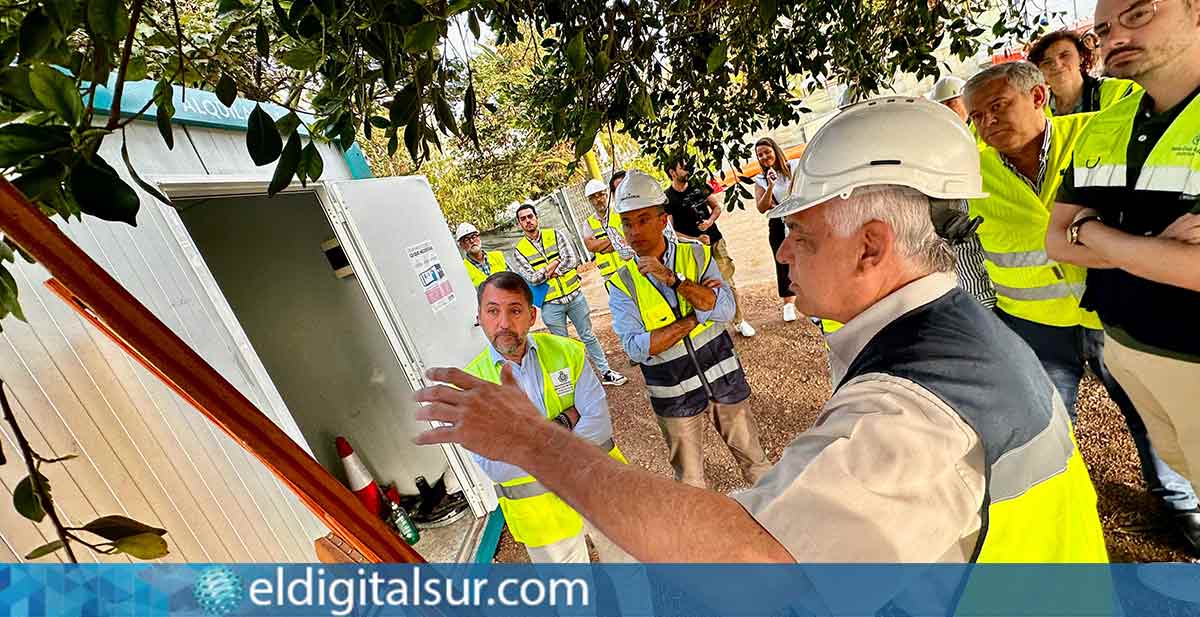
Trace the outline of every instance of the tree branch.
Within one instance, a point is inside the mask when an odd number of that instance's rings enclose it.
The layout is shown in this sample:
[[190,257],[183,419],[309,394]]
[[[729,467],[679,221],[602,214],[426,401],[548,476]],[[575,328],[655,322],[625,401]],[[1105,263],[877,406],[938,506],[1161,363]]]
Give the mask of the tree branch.
[[126,73],[138,24],[141,16],[144,0],[132,0],[129,31],[124,42],[121,61],[115,85],[109,118],[106,126],[110,131],[118,127],[120,117],[121,103],[125,81]]
[[67,532],[54,507],[52,499],[39,479],[39,473],[34,458],[34,453],[26,438],[21,430],[4,392],[4,382],[0,379],[0,405],[5,419],[13,429],[14,435],[20,449],[33,486],[45,512],[49,515],[59,539],[63,542],[67,556],[72,563],[79,563],[70,544],[71,533]]

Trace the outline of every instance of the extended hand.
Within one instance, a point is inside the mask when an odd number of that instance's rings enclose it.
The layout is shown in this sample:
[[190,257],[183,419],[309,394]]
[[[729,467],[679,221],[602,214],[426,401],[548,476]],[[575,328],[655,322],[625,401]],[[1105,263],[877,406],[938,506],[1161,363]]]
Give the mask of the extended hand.
[[774,168],[769,168],[766,173],[765,177],[769,183],[773,184],[778,180],[778,176]]
[[708,229],[714,224],[708,220],[704,220],[697,225],[698,229],[703,231]]
[[970,238],[976,231],[983,221],[982,217],[971,217],[968,213],[950,208],[946,208],[934,213],[934,221],[935,229],[939,236],[953,244],[957,244]]
[[710,245],[711,241],[710,237],[706,234],[702,234],[697,238],[702,244],[706,245]]
[[1189,244],[1200,244],[1200,214],[1184,214],[1168,226],[1159,236],[1160,238],[1177,240]]
[[506,364],[501,369],[501,381],[499,385],[479,379],[457,368],[431,368],[426,374],[429,379],[450,385],[437,385],[425,388],[415,393],[414,398],[418,403],[430,403],[417,409],[415,416],[418,421],[439,421],[450,425],[437,427],[416,436],[414,443],[421,445],[455,442],[482,456],[519,465],[521,454],[534,451],[537,446],[537,431],[546,429],[549,425],[520,388],[512,374],[512,368]]
[[675,274],[664,265],[658,258],[646,257],[639,258],[637,263],[639,272],[646,276],[655,278],[662,283],[669,285],[675,283]]

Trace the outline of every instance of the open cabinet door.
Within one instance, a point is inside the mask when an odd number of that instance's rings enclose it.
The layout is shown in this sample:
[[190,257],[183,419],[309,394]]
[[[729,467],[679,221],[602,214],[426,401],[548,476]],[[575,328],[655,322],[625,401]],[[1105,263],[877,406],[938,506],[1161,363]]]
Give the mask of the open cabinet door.
[[[429,385],[424,376],[425,369],[436,366],[465,366],[488,344],[480,327],[476,326],[477,304],[475,292],[436,199],[424,177],[412,176],[329,182],[321,200],[343,250],[415,390]],[[477,517],[498,507],[492,483],[458,445],[442,445],[450,465]]]

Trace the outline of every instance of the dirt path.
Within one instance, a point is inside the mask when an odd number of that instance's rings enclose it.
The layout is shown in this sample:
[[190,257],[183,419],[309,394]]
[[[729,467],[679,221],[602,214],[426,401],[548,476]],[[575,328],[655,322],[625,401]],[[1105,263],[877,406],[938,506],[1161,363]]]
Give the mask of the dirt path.
[[[759,333],[754,339],[734,338],[752,388],[751,403],[767,454],[774,462],[794,436],[811,426],[830,393],[824,346],[819,331],[805,320],[784,324],[779,313],[765,219],[748,210],[724,214],[719,222],[737,266],[736,281],[743,296],[742,308]],[[1136,453],[1119,412],[1096,381],[1088,378],[1080,388],[1078,440],[1099,496],[1100,510],[1112,561],[1189,561],[1186,545],[1145,490],[1136,461]],[[617,442],[631,463],[659,474],[671,475],[666,449],[646,397],[640,371],[625,364],[607,312],[607,299],[596,272],[585,273],[587,294],[593,310],[593,326],[614,365],[631,379],[625,386],[607,389]],[[706,473],[711,488],[725,493],[744,486],[731,456],[710,426],[705,435]],[[497,562],[527,562],[527,554],[505,533],[496,557]]]

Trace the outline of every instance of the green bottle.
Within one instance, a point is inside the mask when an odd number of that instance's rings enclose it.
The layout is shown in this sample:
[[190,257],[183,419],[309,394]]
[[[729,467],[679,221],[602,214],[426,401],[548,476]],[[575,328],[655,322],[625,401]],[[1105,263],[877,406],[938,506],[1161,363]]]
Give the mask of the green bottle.
[[418,529],[402,506],[389,499],[385,499],[389,507],[389,513],[387,519],[388,524],[410,545],[414,545],[420,540],[420,534]]

